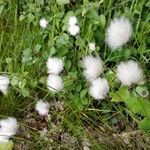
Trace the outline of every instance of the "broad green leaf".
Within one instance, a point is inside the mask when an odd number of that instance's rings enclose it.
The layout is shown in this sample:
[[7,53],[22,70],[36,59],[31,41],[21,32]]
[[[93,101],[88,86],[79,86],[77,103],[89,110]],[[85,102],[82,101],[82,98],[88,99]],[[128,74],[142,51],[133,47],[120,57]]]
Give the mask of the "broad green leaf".
[[19,20],[21,22],[25,19],[25,15],[20,15]]
[[57,51],[55,47],[50,47],[52,48],[48,48],[48,50],[49,56],[53,56],[56,52]]
[[135,113],[142,114],[140,115],[146,116],[150,116],[150,102],[148,100],[142,99],[139,98],[134,96],[133,94],[130,94],[130,97],[127,99],[125,99],[125,102],[128,108]]
[[150,118],[146,118],[144,119],[141,121],[140,121],[138,125],[140,129],[145,131],[146,132],[150,132]]
[[46,83],[47,77],[41,77],[39,80],[40,83],[45,84]]
[[65,63],[65,67],[68,71],[70,69],[71,65],[71,61],[69,60],[68,59]]
[[28,48],[24,50],[23,53],[22,62],[25,63],[26,63],[32,60],[32,50],[29,48]]
[[128,90],[129,89],[125,87],[121,87],[118,91],[114,92],[110,92],[110,96],[112,97],[111,101],[114,102],[119,102],[124,101],[129,98],[130,94]]
[[27,81],[25,80],[27,79],[23,79],[23,80],[18,83],[20,84],[18,84],[20,89],[23,89],[25,86]]
[[38,52],[39,52],[42,46],[43,45],[37,44],[36,44],[34,48],[35,51]]
[[29,96],[29,92],[30,94],[29,89],[24,89],[26,88],[22,89],[21,94],[22,92],[23,97],[25,97]]
[[87,93],[87,89],[86,91],[85,89],[81,91],[80,96],[81,100],[83,97],[84,99]]
[[8,64],[12,62],[12,58],[8,57],[7,59],[6,57],[6,63]]
[[4,9],[4,5],[1,5],[0,8],[0,13],[1,15]]
[[15,76],[14,76],[11,81],[11,85],[14,86],[18,85],[19,81],[19,78]]
[[29,21],[30,24],[34,19],[36,17],[31,13],[30,12],[27,16],[27,17]]
[[12,150],[14,145],[15,144],[11,141],[4,143],[0,143],[0,150]]
[[69,38],[68,34],[64,33],[58,37],[56,41],[57,45],[58,48],[67,44],[69,40]]
[[56,0],[57,4],[60,5],[64,5],[69,3],[69,0]]

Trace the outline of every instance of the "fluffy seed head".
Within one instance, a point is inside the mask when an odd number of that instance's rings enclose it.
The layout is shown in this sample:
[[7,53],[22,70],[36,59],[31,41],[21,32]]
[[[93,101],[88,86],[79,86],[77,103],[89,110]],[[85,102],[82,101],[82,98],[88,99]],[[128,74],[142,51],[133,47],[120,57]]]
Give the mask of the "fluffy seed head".
[[49,111],[49,108],[50,106],[48,102],[45,102],[41,100],[40,100],[38,101],[37,102],[35,108],[35,109],[41,116],[45,116],[48,115]]
[[95,43],[89,43],[88,47],[89,45],[89,50],[91,51],[95,51]]
[[101,99],[105,99],[107,95],[107,94],[109,91],[109,85],[106,79],[98,78],[94,80],[91,82],[90,90],[90,94],[93,98],[98,100]]
[[63,88],[63,83],[61,77],[57,75],[51,74],[50,74],[47,79],[47,86],[50,91],[55,92],[61,91]]
[[80,29],[78,25],[71,25],[73,26],[69,26],[68,30],[71,35],[74,36],[78,35],[80,31]]
[[10,83],[10,78],[9,80],[8,76],[0,75],[0,91],[5,95],[7,95],[8,87]]
[[69,26],[73,26],[77,24],[77,18],[75,16],[71,16],[69,19]]
[[143,73],[139,66],[137,62],[133,60],[130,60],[126,62],[122,62],[117,66],[117,70],[116,73],[118,78],[121,82],[122,84],[126,86],[131,86],[129,85],[135,84],[142,80],[143,78]]
[[82,65],[84,69],[83,73],[84,73],[85,78],[90,81],[91,81],[96,78],[103,72],[103,68],[102,61],[99,57],[94,57],[90,55],[91,56],[86,56],[83,60]]
[[128,19],[127,19],[123,17],[119,18],[116,18],[113,20],[112,21],[110,24],[110,25],[107,30],[106,35],[106,42],[109,46],[110,48],[114,49],[118,48],[122,46],[128,42],[132,34],[132,26]]
[[12,135],[13,137],[14,133],[15,135],[19,127],[17,123],[17,120],[15,118],[11,118],[11,117],[7,119],[0,120],[0,142],[7,142]]
[[59,74],[63,69],[63,63],[62,59],[54,57],[55,58],[49,58],[47,62],[47,67],[49,75],[50,74]]
[[43,19],[40,19],[39,23],[40,27],[44,29],[47,28],[48,24],[48,22],[45,18],[41,18]]

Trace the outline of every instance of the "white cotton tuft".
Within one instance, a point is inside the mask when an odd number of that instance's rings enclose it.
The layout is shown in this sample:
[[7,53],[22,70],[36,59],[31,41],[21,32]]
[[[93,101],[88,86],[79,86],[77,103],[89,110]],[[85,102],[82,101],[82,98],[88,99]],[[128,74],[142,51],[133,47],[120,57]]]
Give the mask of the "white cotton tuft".
[[7,119],[0,120],[0,142],[8,142],[10,137],[14,135],[14,133],[15,135],[17,131],[19,127],[19,125],[17,124],[17,120],[15,118],[11,118],[11,117]]
[[8,89],[8,87],[10,83],[10,78],[9,80],[8,76],[0,75],[0,91],[5,95],[7,95]]
[[43,19],[40,19],[39,23],[40,27],[44,29],[47,28],[48,24],[48,22],[45,18],[41,18]]
[[95,49],[95,43],[89,43],[89,45],[88,46],[90,51],[95,51],[96,47]]
[[71,16],[69,19],[69,26],[73,26],[77,24],[77,18],[75,16]]
[[121,82],[122,84],[126,86],[130,86],[130,85],[138,83],[140,81],[142,81],[143,77],[143,73],[139,66],[137,62],[133,60],[130,60],[126,62],[122,62],[117,66],[117,70],[116,73],[118,78]]
[[50,91],[54,92],[58,92],[62,90],[63,88],[63,82],[60,76],[52,74],[50,74],[47,79],[47,86]]
[[54,57],[55,58],[49,58],[47,62],[48,73],[51,74],[59,74],[63,69],[63,63],[62,59]]
[[68,30],[71,35],[74,36],[78,35],[80,31],[80,29],[78,25],[72,25],[74,26],[69,26]]
[[85,78],[89,81],[91,81],[96,78],[103,72],[103,68],[102,61],[99,57],[94,57],[90,55],[91,56],[86,56],[83,60],[82,65],[84,69],[83,73],[84,73]]
[[122,47],[122,46],[128,42],[132,34],[132,26],[128,19],[127,19],[123,17],[119,18],[115,18],[115,19],[111,21],[110,25],[107,30],[106,35],[106,42],[109,46],[110,48],[114,49]]
[[91,96],[95,99],[99,100],[100,99],[105,99],[106,98],[109,91],[109,85],[106,79],[98,78],[96,79],[91,82],[90,91],[89,92]]
[[[7,136],[0,135],[0,143],[5,143],[9,141],[9,137]],[[0,132],[0,134],[1,134],[1,133]]]
[[50,106],[48,102],[45,102],[41,100],[40,100],[38,101],[37,102],[35,108],[35,109],[41,116],[45,116],[48,115]]

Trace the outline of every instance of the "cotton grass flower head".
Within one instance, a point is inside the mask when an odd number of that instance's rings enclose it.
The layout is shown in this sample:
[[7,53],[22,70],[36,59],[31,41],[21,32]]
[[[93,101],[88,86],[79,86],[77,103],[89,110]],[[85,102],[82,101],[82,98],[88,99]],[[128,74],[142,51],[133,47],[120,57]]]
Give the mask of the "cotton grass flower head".
[[10,78],[9,80],[8,76],[4,75],[0,75],[0,91],[5,95],[7,95],[8,89],[8,87],[10,83]]
[[105,99],[106,98],[109,91],[109,85],[106,79],[100,78],[98,78],[96,79],[91,82],[90,91],[89,92],[92,97],[97,100],[101,99]]
[[72,25],[74,26],[69,26],[68,30],[71,35],[74,36],[78,35],[80,31],[80,29],[78,25]]
[[77,18],[75,16],[71,16],[69,19],[69,26],[72,26],[77,25]]
[[57,75],[51,74],[50,74],[47,79],[47,86],[49,90],[55,93],[56,92],[58,92],[62,90],[63,88],[63,83],[61,77]]
[[43,100],[38,100],[40,101],[37,101],[35,108],[35,109],[41,116],[45,116],[48,115],[50,106],[48,102],[44,102]]
[[91,44],[90,42],[88,46],[90,51],[95,51],[96,47],[95,48],[95,43],[93,41]]
[[117,77],[121,82],[123,85],[128,86],[132,86],[130,85],[135,84],[139,82],[140,81],[142,81],[143,77],[143,73],[137,62],[133,60],[130,60],[126,62],[122,62],[117,66],[117,70],[116,73]]
[[48,24],[48,22],[45,18],[41,18],[43,19],[40,19],[39,23],[40,27],[44,29],[47,28]]
[[83,59],[82,64],[82,65],[84,69],[83,73],[84,73],[85,78],[89,81],[91,81],[96,78],[103,72],[103,68],[102,61],[99,57],[93,57],[92,55],[88,55],[90,56],[87,56]]
[[17,120],[15,118],[11,118],[11,117],[7,119],[0,120],[0,142],[8,142],[10,137],[14,135],[14,133],[15,135],[19,127],[17,123]]
[[47,65],[48,73],[51,74],[59,74],[63,69],[63,65],[64,65],[62,60],[63,59],[59,58],[53,57],[55,58],[48,58]]
[[106,35],[106,42],[109,46],[110,48],[114,49],[122,47],[122,46],[128,42],[132,34],[132,26],[128,19],[127,19],[123,17],[119,18],[116,18],[111,21],[110,25],[107,30]]

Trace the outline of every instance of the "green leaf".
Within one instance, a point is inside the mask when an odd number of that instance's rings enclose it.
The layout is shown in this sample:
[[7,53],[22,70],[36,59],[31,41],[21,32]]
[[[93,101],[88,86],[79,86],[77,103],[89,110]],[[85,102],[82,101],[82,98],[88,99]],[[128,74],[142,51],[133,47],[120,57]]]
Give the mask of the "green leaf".
[[57,4],[60,5],[64,5],[69,3],[69,0],[56,0]]
[[29,21],[30,24],[34,19],[34,15],[31,13],[30,12],[27,16],[27,17]]
[[19,81],[19,78],[15,76],[14,76],[11,81],[11,85],[14,86],[18,85]]
[[137,97],[136,97],[132,94],[129,95],[131,96],[127,99],[125,99],[125,104],[126,102],[127,106],[132,112],[140,114],[144,116],[148,116],[146,117],[150,116],[150,102],[144,99],[140,99]]
[[104,14],[100,15],[100,22],[103,28],[104,26],[105,28],[106,23],[106,19],[104,15],[102,15]]
[[12,150],[14,145],[15,144],[11,141],[4,143],[0,143],[0,150]]
[[39,52],[42,46],[40,44],[36,44],[34,48],[35,51],[38,52]]
[[147,118],[143,119],[143,120],[139,122],[138,126],[140,127],[138,128],[146,132],[150,132],[150,118]]
[[47,77],[41,77],[39,80],[40,83],[45,84],[46,83]]
[[29,96],[30,92],[29,93],[29,89],[24,89],[26,88],[22,89],[21,94],[22,92],[23,97],[25,97]]
[[65,63],[65,67],[68,71],[70,69],[71,65],[71,61],[69,60],[68,59]]
[[87,93],[87,89],[86,91],[85,89],[81,91],[80,96],[81,100],[83,97],[84,99]]
[[56,52],[57,51],[55,47],[50,47],[52,48],[48,48],[48,51],[49,55],[47,56],[53,56]]
[[8,57],[7,59],[6,57],[6,63],[8,64],[12,62],[12,58]]
[[5,5],[1,5],[0,8],[0,13],[1,15],[5,7],[3,6]]
[[24,89],[25,86],[27,81],[25,80],[27,79],[23,79],[23,80],[19,82],[19,87],[20,89]]
[[110,92],[110,96],[112,97],[111,101],[114,102],[119,102],[124,101],[129,98],[130,94],[130,91],[129,93],[128,88],[124,87],[120,87],[120,89],[118,91],[114,92]]
[[57,45],[58,48],[67,44],[69,40],[69,38],[68,34],[64,33],[58,37],[56,41]]
[[21,22],[25,19],[25,15],[20,15],[19,20]]
[[29,48],[28,48],[23,51],[23,55],[22,62],[25,63],[26,63],[32,60],[32,50]]

